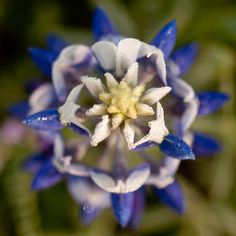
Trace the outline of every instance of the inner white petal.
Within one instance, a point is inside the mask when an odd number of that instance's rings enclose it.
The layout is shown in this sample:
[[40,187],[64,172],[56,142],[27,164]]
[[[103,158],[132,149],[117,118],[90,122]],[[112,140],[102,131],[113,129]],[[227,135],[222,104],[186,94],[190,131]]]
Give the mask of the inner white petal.
[[86,115],[91,116],[102,116],[106,114],[107,112],[107,106],[103,104],[95,104],[95,105],[86,111]]
[[134,126],[129,122],[131,121],[126,120],[124,126],[123,131],[124,137],[128,145],[128,148],[131,149],[132,149],[134,141],[135,134],[135,130]]
[[130,86],[135,87],[137,85],[138,79],[138,70],[139,66],[137,62],[136,62],[130,66],[124,78],[123,77],[123,81],[127,82],[127,84],[132,85]]

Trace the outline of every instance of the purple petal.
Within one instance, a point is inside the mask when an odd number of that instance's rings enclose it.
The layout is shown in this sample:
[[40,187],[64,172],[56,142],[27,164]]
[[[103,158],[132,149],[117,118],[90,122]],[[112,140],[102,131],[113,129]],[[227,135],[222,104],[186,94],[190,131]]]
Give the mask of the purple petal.
[[54,185],[58,183],[63,177],[63,175],[59,172],[57,170],[54,166],[51,161],[48,161],[37,173],[33,180],[32,185],[32,189],[37,191],[45,189]]
[[120,224],[124,227],[127,225],[132,215],[133,210],[134,198],[134,193],[130,192],[131,193],[122,194],[118,194],[112,193],[111,196],[112,207],[115,215]]
[[178,66],[180,70],[180,74],[178,75],[182,76],[183,75],[188,71],[195,60],[198,50],[198,45],[194,43],[189,44],[185,45],[184,46],[174,51],[174,52],[171,56],[171,58]]
[[161,144],[159,144],[160,150],[168,156],[181,160],[186,160],[190,159],[191,160],[195,159],[195,156],[192,150],[189,145],[182,140],[177,137],[173,135],[167,135]]
[[14,117],[19,119],[22,120],[26,117],[30,109],[30,106],[28,102],[26,100],[25,102],[21,102],[13,105],[10,107],[10,111],[11,115],[15,116]]
[[34,129],[42,131],[55,131],[59,130],[63,128],[63,126],[60,121],[60,115],[57,109],[48,109],[31,115],[25,118],[23,122],[23,124],[24,124]]
[[90,205],[87,203],[83,204],[80,208],[80,212],[83,223],[87,225],[91,224],[94,219],[101,213],[101,209],[99,208],[95,208]]
[[51,77],[52,64],[55,59],[56,59],[57,55],[56,53],[47,51],[42,49],[31,47],[28,50],[30,54],[33,61],[42,72],[49,77]]
[[139,228],[142,215],[145,205],[145,193],[144,188],[140,188],[140,189],[134,192],[134,197],[133,212],[131,218],[129,222],[128,227],[132,229],[136,229]]
[[206,157],[215,155],[215,154],[221,150],[221,146],[219,142],[217,140],[210,136],[203,134],[199,133],[195,133],[193,142],[192,147],[193,147],[193,151],[197,157]]
[[93,21],[93,31],[95,39],[98,40],[98,39],[107,35],[117,35],[118,33],[114,26],[113,25],[110,19],[106,13],[103,9],[97,7],[94,14]]
[[156,188],[155,186],[154,191],[154,192],[163,204],[164,204],[169,207],[173,210],[180,214],[183,214],[185,210],[185,202],[182,190],[180,186],[176,180],[175,182],[174,182],[166,187],[161,189]]
[[175,44],[177,31],[176,21],[174,20],[170,22],[163,27],[154,38],[151,43],[153,45],[162,50],[164,54],[165,58],[168,58]]
[[216,111],[222,107],[229,99],[230,98],[227,94],[219,92],[212,91],[210,92],[206,92],[198,93],[197,96],[200,102],[199,111],[198,110],[198,115],[204,115],[212,113]]
[[71,124],[68,124],[68,127],[75,132],[80,134],[81,135],[85,136],[89,136],[89,134],[87,130],[73,123],[69,123]]
[[64,49],[68,44],[64,39],[54,34],[49,34],[47,37],[47,43],[50,51],[52,51],[58,54],[63,50],[61,49]]

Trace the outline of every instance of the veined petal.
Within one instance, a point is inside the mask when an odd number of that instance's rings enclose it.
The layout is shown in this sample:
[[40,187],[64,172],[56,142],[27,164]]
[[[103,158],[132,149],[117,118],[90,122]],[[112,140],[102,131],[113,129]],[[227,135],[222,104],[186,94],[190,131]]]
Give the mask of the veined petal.
[[54,185],[60,181],[63,177],[63,175],[59,172],[57,170],[53,165],[50,159],[38,172],[34,178],[32,184],[32,189],[37,191],[42,190]]
[[200,133],[195,133],[194,135],[192,147],[193,151],[197,157],[210,157],[214,155],[220,151],[221,150],[221,146],[219,142],[214,138],[208,135]]
[[181,139],[173,135],[168,135],[164,138],[163,142],[159,144],[160,150],[168,156],[179,159],[180,160],[186,160],[190,159],[191,160],[195,159],[195,156],[191,148]]
[[23,122],[23,124],[24,124],[34,129],[42,131],[56,131],[62,129],[63,127],[62,123],[60,121],[60,115],[57,109],[49,109],[31,115],[25,118]]
[[171,87],[167,86],[163,87],[157,88],[152,88],[146,91],[143,96],[141,100],[143,102],[149,104],[147,105],[152,105],[156,103],[169,93],[171,91]]
[[111,196],[112,207],[115,215],[120,224],[124,227],[127,225],[132,215],[133,210],[134,194],[135,193],[118,194],[112,193]]
[[118,35],[118,33],[117,31],[113,25],[110,19],[104,10],[98,7],[97,7],[94,14],[93,19],[93,32],[96,40],[97,40],[107,35]]
[[184,100],[184,102],[188,102],[194,98],[195,96],[195,94],[193,88],[183,80],[179,78],[170,78],[168,82],[169,85],[172,89],[173,94]]
[[97,144],[105,139],[110,135],[111,131],[111,126],[110,122],[109,117],[110,116],[106,115],[102,117],[102,121],[97,124],[95,128],[95,130],[90,142],[92,146],[97,146]]
[[131,149],[133,145],[134,141],[135,133],[135,129],[133,125],[131,124],[129,120],[126,120],[124,124],[123,133],[126,141],[128,145],[128,148]]
[[176,50],[174,52],[171,56],[171,58],[178,67],[179,69],[179,76],[181,76],[187,73],[187,72],[195,60],[198,50],[198,45],[195,43],[192,43],[185,45],[180,48],[179,48]]
[[29,103],[31,108],[30,111],[31,114],[38,112],[47,108],[54,102],[56,98],[56,94],[55,93],[52,85],[48,83],[45,83],[37,88],[31,95],[29,99]]
[[181,214],[184,212],[185,208],[185,202],[184,198],[183,193],[180,186],[176,180],[175,182],[171,184],[164,188],[154,188],[154,191],[157,196],[165,205],[169,207],[173,210],[180,214]]
[[216,111],[222,107],[229,99],[231,97],[225,93],[212,91],[210,92],[204,92],[197,94],[198,100],[199,98],[200,104],[198,114],[199,115],[204,115],[212,113]]
[[109,71],[115,69],[116,65],[116,59],[118,51],[118,49],[113,43],[105,41],[100,41],[96,43],[95,43],[91,48],[96,58],[101,66],[105,71]]
[[86,111],[86,115],[89,116],[102,116],[106,114],[107,110],[108,107],[104,104],[95,104],[95,105]]
[[164,26],[161,30],[154,38],[151,43],[153,45],[154,45],[162,50],[165,56],[165,58],[168,58],[175,44],[177,31],[176,21],[174,20]]
[[137,62],[133,64],[129,67],[127,72],[125,76],[122,81],[128,82],[126,83],[130,85],[132,85],[130,86],[135,87],[137,85],[138,79],[138,70],[139,66]]
[[105,88],[100,79],[98,79],[94,77],[82,76],[81,81],[82,79],[82,81],[85,85],[91,94],[92,95],[95,97],[98,97],[99,94],[103,92],[105,92]]

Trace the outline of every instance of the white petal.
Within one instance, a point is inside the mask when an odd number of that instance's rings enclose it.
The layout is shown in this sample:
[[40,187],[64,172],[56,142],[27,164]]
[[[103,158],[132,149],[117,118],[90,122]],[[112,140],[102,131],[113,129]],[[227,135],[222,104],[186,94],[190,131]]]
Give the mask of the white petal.
[[140,166],[131,172],[131,173],[128,177],[126,181],[126,192],[131,192],[135,191],[141,187],[145,182],[150,174],[150,167],[147,165],[142,165]]
[[136,106],[137,115],[140,116],[149,116],[154,114],[155,113],[152,107],[146,104],[140,103],[139,102]]
[[79,96],[82,88],[83,88],[83,84],[81,84],[77,86],[72,89],[68,96],[66,100],[67,103],[76,103]]
[[183,99],[185,103],[191,100],[195,97],[195,94],[193,88],[183,80],[179,78],[174,78],[170,79],[170,82],[169,82],[173,92],[175,95]]
[[95,97],[98,97],[99,93],[104,92],[105,92],[104,86],[101,81],[100,79],[94,77],[82,76],[81,79],[82,81],[85,85],[91,94],[92,95]]
[[86,111],[86,115],[89,116],[100,116],[105,115],[107,110],[107,106],[103,104],[95,104],[95,105]]
[[30,109],[31,107],[30,114],[32,114],[38,112],[45,109],[49,107],[55,99],[56,97],[55,92],[52,85],[48,83],[45,83],[36,89],[31,95],[29,99]]
[[124,81],[126,82],[133,87],[135,87],[137,85],[138,79],[138,69],[139,67],[137,62],[133,64],[129,67],[127,72],[123,80]]
[[54,157],[59,160],[59,159],[63,158],[64,154],[64,143],[62,139],[62,136],[58,134],[56,136],[55,134],[54,145]]
[[113,77],[113,75],[109,73],[105,73],[104,75],[106,78],[106,83],[108,87],[109,88],[113,88],[117,86],[118,84],[117,80]]
[[150,122],[149,123],[150,130],[148,134],[133,145],[133,149],[134,148],[139,145],[148,141],[153,141],[157,143],[161,143],[166,135],[168,135],[168,131],[165,125],[164,116],[164,112],[162,107],[160,103],[158,103],[157,106],[157,112],[156,110],[157,119]]
[[118,49],[117,48],[113,43],[105,41],[101,41],[96,43],[92,46],[92,50],[99,63],[103,68],[106,71],[115,69],[116,65],[116,61],[117,53]]
[[124,136],[126,141],[128,145],[128,148],[131,149],[133,145],[134,141],[135,133],[135,129],[133,125],[129,123],[131,122],[127,120],[126,119],[123,131]]
[[156,88],[152,88],[146,91],[141,99],[141,101],[150,105],[152,105],[156,103],[165,96],[171,91],[171,87],[166,86],[164,87]]
[[102,117],[102,121],[97,124],[95,128],[94,134],[91,139],[91,142],[90,142],[92,146],[97,146],[97,144],[105,139],[110,135],[111,131],[111,127],[109,117],[110,116],[106,115]]

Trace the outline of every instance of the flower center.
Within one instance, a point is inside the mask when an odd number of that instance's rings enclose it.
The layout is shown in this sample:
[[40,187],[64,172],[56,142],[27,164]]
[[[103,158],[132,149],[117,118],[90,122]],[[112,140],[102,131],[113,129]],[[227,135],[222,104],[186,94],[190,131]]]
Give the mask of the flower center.
[[126,83],[128,82],[122,81],[121,82],[113,87],[108,88],[108,92],[104,92],[99,94],[99,99],[104,102],[107,106],[107,113],[111,114],[115,114],[126,117],[127,118],[136,119],[137,117],[137,106],[139,102],[141,96],[145,88],[145,86],[144,85],[140,85],[133,88]]

